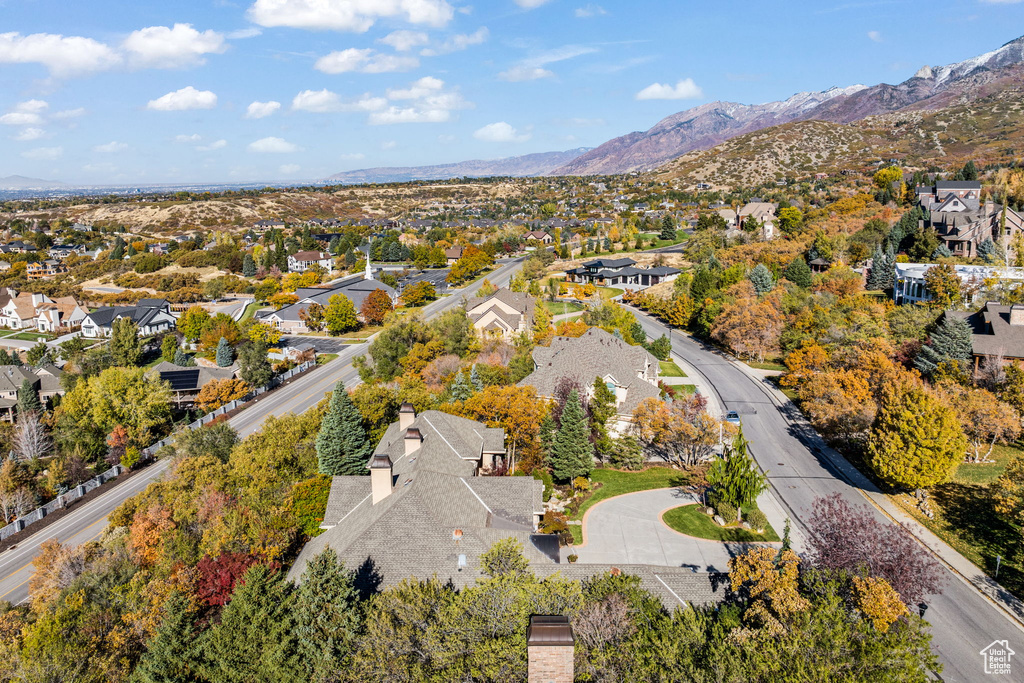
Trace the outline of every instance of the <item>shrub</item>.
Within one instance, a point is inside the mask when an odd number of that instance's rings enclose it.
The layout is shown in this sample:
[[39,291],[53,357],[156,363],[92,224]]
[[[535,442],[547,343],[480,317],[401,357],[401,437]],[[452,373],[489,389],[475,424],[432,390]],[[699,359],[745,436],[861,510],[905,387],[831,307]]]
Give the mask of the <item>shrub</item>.
[[320,525],[324,518],[332,481],[331,477],[324,475],[317,475],[309,479],[296,483],[292,490],[292,509],[301,530],[307,537],[314,537],[323,532]]
[[717,504],[716,508],[719,515],[724,519],[726,523],[732,523],[736,521],[737,517],[737,508],[729,503],[722,501]]
[[120,464],[124,467],[130,470],[141,460],[141,454],[138,448],[133,446],[127,448],[124,455],[120,458]]
[[572,483],[574,490],[578,492],[586,492],[590,490],[591,486],[590,481],[585,477],[580,476],[575,478]]
[[764,513],[760,510],[755,508],[746,515],[746,520],[753,530],[763,530],[767,529],[768,521]]
[[614,468],[634,471],[642,469],[644,465],[644,455],[641,446],[635,437],[624,437],[614,441],[609,458],[609,464]]
[[535,470],[532,474],[533,478],[543,482],[544,486],[543,494],[543,501],[548,502],[553,494],[554,486],[552,475],[547,470]]
[[568,526],[568,520],[565,514],[555,511],[550,511],[545,513],[541,528],[541,532],[547,534],[555,534],[567,530]]

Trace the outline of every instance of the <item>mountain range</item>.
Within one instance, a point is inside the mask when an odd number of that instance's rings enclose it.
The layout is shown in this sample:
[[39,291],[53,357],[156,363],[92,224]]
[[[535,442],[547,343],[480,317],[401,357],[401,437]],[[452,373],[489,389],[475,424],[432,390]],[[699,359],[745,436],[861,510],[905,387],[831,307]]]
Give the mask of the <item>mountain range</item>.
[[932,110],[990,93],[984,86],[1007,79],[1024,61],[1024,36],[985,54],[947,66],[922,68],[912,77],[897,85],[881,84],[869,87],[858,85],[797,94],[783,101],[757,105],[747,105],[730,102],[712,102],[667,117],[645,132],[633,132],[606,142],[553,171],[551,175],[594,175],[649,170],[691,151],[708,149],[734,137],[790,122],[816,120],[837,123],[849,123],[873,116],[901,110]]
[[510,176],[514,177],[543,176],[587,152],[590,148],[579,148],[560,152],[538,153],[494,160],[475,160],[419,167],[380,167],[337,173],[325,179],[329,183],[352,184],[394,182],[471,177]]
[[0,177],[0,189],[5,190],[25,190],[48,189],[59,189],[67,186],[60,182],[27,177],[16,175],[11,175],[4,177]]

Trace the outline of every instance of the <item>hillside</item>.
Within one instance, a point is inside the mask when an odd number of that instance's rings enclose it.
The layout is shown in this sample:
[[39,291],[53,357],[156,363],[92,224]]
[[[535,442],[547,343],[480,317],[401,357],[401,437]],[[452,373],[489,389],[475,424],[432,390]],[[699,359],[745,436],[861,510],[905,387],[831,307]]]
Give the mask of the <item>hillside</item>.
[[883,83],[870,87],[859,85],[831,89],[818,93],[799,93],[786,100],[759,105],[748,105],[726,102],[714,102],[668,116],[646,132],[634,132],[607,142],[554,171],[552,175],[585,175],[619,173],[637,170],[646,170],[691,151],[708,149],[729,139],[789,122],[815,120],[844,124],[901,110],[936,109],[985,97],[1000,89],[1020,82],[1024,60],[1024,36],[985,54],[947,66],[922,68],[912,77],[897,85]]
[[792,122],[735,137],[711,149],[691,152],[662,166],[655,174],[662,179],[679,179],[690,185],[706,181],[716,187],[756,186],[783,178],[807,178],[816,173],[836,173],[845,169],[862,169],[876,161],[900,157],[908,167],[946,166],[972,158],[981,165],[1007,161],[1015,157],[1024,144],[1024,85],[1015,84],[983,98],[934,110],[908,110],[869,117],[851,124],[816,121]]
[[326,178],[328,182],[344,184],[395,182],[403,182],[417,180],[432,180],[467,177],[499,177],[503,176],[520,177],[546,175],[554,169],[567,163],[587,152],[588,147],[558,152],[538,153],[494,160],[475,160],[427,166],[411,167],[383,167],[364,169],[339,173]]

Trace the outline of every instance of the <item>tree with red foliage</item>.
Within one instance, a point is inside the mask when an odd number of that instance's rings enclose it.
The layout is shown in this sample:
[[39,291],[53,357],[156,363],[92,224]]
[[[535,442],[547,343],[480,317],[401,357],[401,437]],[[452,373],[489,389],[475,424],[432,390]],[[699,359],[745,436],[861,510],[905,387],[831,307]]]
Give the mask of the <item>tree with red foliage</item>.
[[259,562],[260,558],[252,554],[227,552],[213,558],[205,555],[197,565],[199,576],[196,585],[196,594],[200,601],[209,606],[221,606],[229,602],[236,583],[244,574],[249,567]]
[[865,571],[868,575],[885,579],[908,605],[918,604],[927,594],[940,594],[944,580],[941,567],[909,534],[893,524],[883,524],[876,520],[867,506],[853,506],[843,500],[838,492],[826,497],[819,497],[814,500],[808,521],[810,557],[811,564],[816,567],[833,570]]
[[111,465],[116,465],[120,463],[126,452],[127,447],[129,443],[129,437],[126,429],[121,425],[116,425],[107,438],[107,443],[109,447],[108,453],[106,457],[106,462]]
[[394,306],[391,299],[385,291],[381,289],[375,289],[365,299],[360,309],[365,324],[375,326],[383,324],[384,321],[388,314],[394,310]]

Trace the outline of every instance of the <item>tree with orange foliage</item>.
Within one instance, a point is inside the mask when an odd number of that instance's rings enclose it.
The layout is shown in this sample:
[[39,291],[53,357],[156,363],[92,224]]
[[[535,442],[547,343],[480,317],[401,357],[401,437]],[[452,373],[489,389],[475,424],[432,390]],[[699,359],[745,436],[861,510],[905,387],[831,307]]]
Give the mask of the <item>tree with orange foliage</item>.
[[388,294],[382,289],[375,289],[365,299],[360,309],[365,324],[374,326],[383,324],[386,317],[394,310],[394,306]]
[[537,397],[536,390],[531,386],[490,386],[483,389],[464,402],[453,404],[453,413],[483,422],[490,427],[502,427],[511,441],[516,456],[520,463],[536,455],[539,450],[538,438],[541,420],[547,411],[547,405]]
[[[770,637],[783,634],[793,616],[810,608],[812,604],[799,593],[799,568],[800,558],[791,550],[778,551],[768,547],[758,547],[729,560],[731,589],[752,601],[743,618],[749,625],[757,629],[757,633]],[[749,630],[746,635],[755,635]]]
[[713,338],[725,344],[737,354],[763,362],[766,355],[778,351],[780,337],[784,327],[784,319],[773,297],[758,298],[752,294],[754,288],[748,283],[741,283],[747,286],[740,297],[732,304],[725,306],[715,320],[711,333]]
[[864,290],[864,279],[861,275],[845,264],[840,263],[833,266],[826,272],[816,277],[813,286],[814,291],[830,293],[840,297],[849,296]]
[[895,621],[909,613],[907,607],[892,586],[884,578],[853,576],[852,581],[853,587],[852,591],[857,609],[872,622],[876,629],[882,632],[888,632],[890,627]]
[[555,336],[570,337],[581,337],[590,327],[581,320],[577,318],[578,319],[564,320],[556,327]]
[[802,408],[816,429],[830,438],[841,440],[864,434],[871,426],[877,412],[877,405],[873,398],[870,386],[864,373],[854,370],[828,370],[810,374],[800,382],[798,390]]
[[806,340],[801,346],[790,353],[784,360],[789,372],[780,379],[780,383],[784,386],[792,387],[798,385],[808,377],[824,369],[829,359],[829,352],[814,340]]
[[241,379],[224,378],[211,380],[204,385],[197,396],[196,404],[200,409],[208,412],[216,409],[234,400],[240,399],[248,393],[250,387]]

